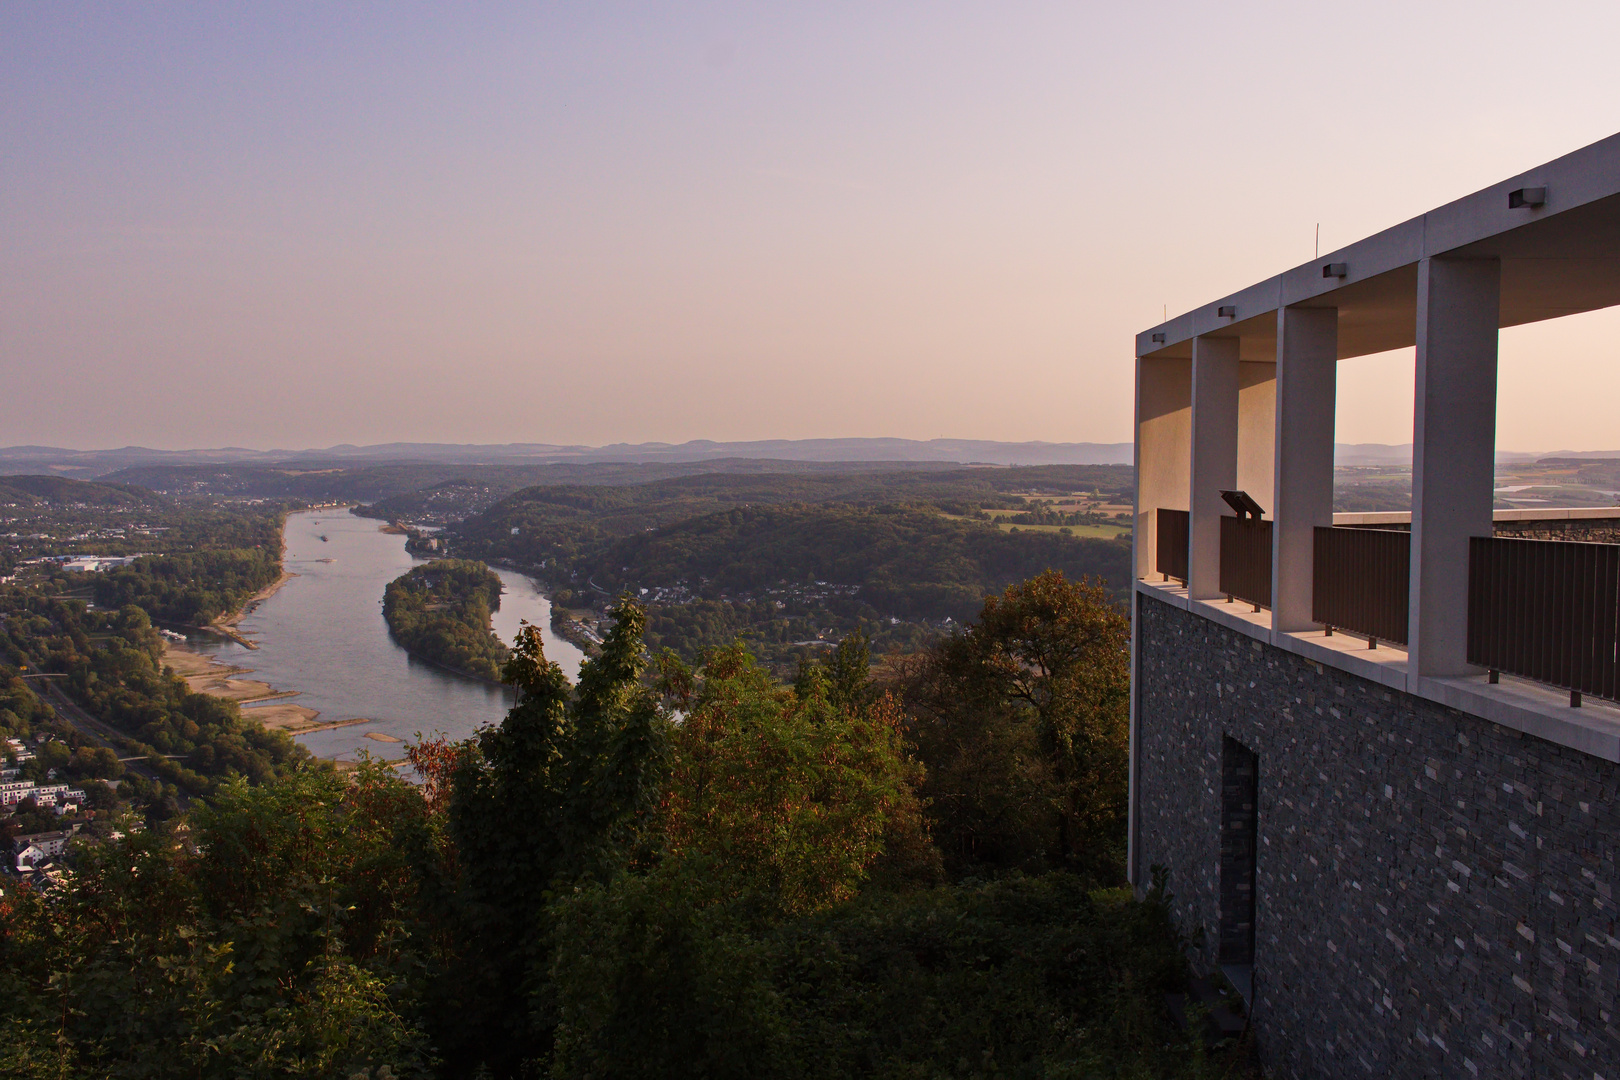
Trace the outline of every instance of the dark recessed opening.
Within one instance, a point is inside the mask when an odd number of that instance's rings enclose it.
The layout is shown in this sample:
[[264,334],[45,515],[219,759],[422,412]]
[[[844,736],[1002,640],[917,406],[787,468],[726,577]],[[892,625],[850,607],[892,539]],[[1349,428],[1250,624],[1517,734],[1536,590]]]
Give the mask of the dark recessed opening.
[[1224,967],[1251,967],[1254,961],[1258,799],[1258,756],[1236,740],[1224,737],[1222,753],[1222,827],[1220,857],[1220,931],[1217,961]]

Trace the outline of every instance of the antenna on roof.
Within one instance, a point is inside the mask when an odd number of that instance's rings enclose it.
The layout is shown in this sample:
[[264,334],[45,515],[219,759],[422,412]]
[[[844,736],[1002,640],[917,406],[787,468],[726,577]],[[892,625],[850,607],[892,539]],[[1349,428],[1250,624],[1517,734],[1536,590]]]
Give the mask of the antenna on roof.
[[1315,233],[1316,238],[1315,243],[1315,254],[1312,258],[1319,258],[1320,252],[1320,223],[1316,223]]

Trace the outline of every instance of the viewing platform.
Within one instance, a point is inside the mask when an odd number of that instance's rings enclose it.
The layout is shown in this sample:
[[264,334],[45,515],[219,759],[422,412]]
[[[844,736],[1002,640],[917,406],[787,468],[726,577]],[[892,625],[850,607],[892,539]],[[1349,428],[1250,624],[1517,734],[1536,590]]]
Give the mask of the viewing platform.
[[[1613,928],[1620,862],[1620,507],[1495,510],[1499,329],[1620,305],[1620,136],[1614,136],[1153,327],[1136,336],[1136,435],[1129,876],[1140,891],[1164,868],[1195,968],[1225,974],[1248,1004],[1258,1052],[1270,1075],[1302,1077],[1592,1075],[1592,1063],[1620,1061],[1613,1011],[1620,992]],[[1357,357],[1415,345],[1411,513],[1333,513],[1338,364]]]

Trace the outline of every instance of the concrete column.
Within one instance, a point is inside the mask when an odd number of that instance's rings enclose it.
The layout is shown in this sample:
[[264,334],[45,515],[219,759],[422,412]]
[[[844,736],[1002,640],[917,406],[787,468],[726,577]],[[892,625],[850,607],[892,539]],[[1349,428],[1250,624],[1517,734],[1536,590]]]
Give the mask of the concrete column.
[[[1157,508],[1186,509],[1190,479],[1191,401],[1191,363],[1186,359],[1148,357],[1137,360],[1135,461],[1137,469],[1137,491],[1133,537],[1135,576],[1147,577],[1153,569],[1156,544],[1155,520]],[[1132,677],[1131,681],[1127,877],[1142,890],[1146,884],[1140,881],[1138,807],[1140,710],[1136,622],[1137,602],[1132,589]]]
[[1332,525],[1337,354],[1337,308],[1281,308],[1278,312],[1277,345],[1277,405],[1275,419],[1272,589],[1274,630],[1293,631],[1313,629],[1314,527]]
[[1413,495],[1409,640],[1411,673],[1421,676],[1453,676],[1467,673],[1466,649],[1469,537],[1492,534],[1500,278],[1500,262],[1493,259],[1449,259],[1434,257],[1419,262],[1415,374]]
[[1218,492],[1236,487],[1239,402],[1239,339],[1199,336],[1194,339],[1192,366],[1192,444],[1189,506],[1191,514],[1188,593],[1194,599],[1219,598],[1220,518],[1226,505]]
[[1248,492],[1266,512],[1267,517],[1273,516],[1275,411],[1276,405],[1276,365],[1274,361],[1245,361],[1239,364],[1239,425],[1237,447],[1236,486]]
[[1191,371],[1188,359],[1140,358],[1137,364],[1137,427],[1136,460],[1138,476],[1134,537],[1136,577],[1147,577],[1152,573],[1156,544],[1155,521],[1157,508],[1186,509],[1190,478],[1191,414]]

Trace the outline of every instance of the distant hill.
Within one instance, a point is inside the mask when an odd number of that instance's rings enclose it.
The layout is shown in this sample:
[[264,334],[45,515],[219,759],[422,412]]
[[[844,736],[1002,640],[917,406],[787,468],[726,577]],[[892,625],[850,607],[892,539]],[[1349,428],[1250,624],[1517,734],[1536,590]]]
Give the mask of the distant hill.
[[[321,449],[261,450],[233,447],[171,451],[137,447],[89,451],[41,446],[0,447],[0,474],[53,474],[85,479],[127,472],[121,479],[133,479],[138,469],[202,467],[319,469],[401,465],[513,467],[606,465],[687,467],[665,475],[677,475],[724,463],[723,471],[744,472],[738,461],[764,461],[858,465],[982,464],[995,466],[1132,464],[1132,443],[1005,442],[957,439],[851,438],[722,442],[699,439],[682,443],[619,443],[599,447],[540,443],[483,444],[393,443],[362,446],[344,444]],[[1337,465],[1368,467],[1410,465],[1412,444],[1338,443],[1334,449]],[[1595,459],[1620,458],[1620,452],[1603,450],[1536,452],[1498,450],[1498,461],[1521,461],[1547,457]],[[530,483],[599,482],[562,475],[536,476]],[[458,479],[453,470],[410,487]],[[628,483],[658,478],[646,475]]]
[[101,507],[156,507],[164,504],[164,500],[148,489],[130,484],[82,481],[64,477],[45,475],[0,476],[0,504],[31,507],[49,504],[69,506],[78,505]]
[[493,444],[396,443],[361,446],[345,444],[321,449],[261,451],[235,447],[170,451],[138,447],[90,451],[38,446],[0,447],[0,474],[48,472],[88,479],[138,467],[227,465],[241,466],[420,463],[424,464],[693,463],[732,459],[767,459],[804,462],[924,462],[1001,465],[1086,464],[1131,464],[1132,443],[1064,443],[939,439],[925,441],[891,438],[730,441],[695,440],[684,443],[622,443],[599,447],[537,443]]

